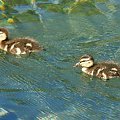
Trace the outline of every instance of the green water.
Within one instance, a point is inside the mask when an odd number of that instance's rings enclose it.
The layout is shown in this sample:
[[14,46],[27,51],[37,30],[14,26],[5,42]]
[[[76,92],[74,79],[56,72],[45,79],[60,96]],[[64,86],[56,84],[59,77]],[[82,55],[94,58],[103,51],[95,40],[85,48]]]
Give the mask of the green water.
[[[111,81],[105,82],[96,78],[91,78],[81,72],[80,68],[73,68],[73,65],[78,61],[80,56],[87,53],[93,55],[96,61],[113,60],[119,63],[120,59],[120,26],[119,22],[120,18],[120,10],[118,6],[115,12],[110,14],[98,14],[89,16],[77,14],[66,14],[50,12],[43,10],[42,14],[42,18],[43,24],[39,21],[34,21],[19,23],[13,28],[9,28],[11,38],[27,36],[31,37],[37,40],[42,45],[46,48],[46,50],[38,53],[32,54],[28,57],[18,58],[9,54],[4,54],[1,50],[0,55],[0,107],[9,112],[5,115],[0,117],[1,120],[69,120],[120,120],[120,83],[119,78],[110,80]],[[101,11],[105,9],[100,8]]]

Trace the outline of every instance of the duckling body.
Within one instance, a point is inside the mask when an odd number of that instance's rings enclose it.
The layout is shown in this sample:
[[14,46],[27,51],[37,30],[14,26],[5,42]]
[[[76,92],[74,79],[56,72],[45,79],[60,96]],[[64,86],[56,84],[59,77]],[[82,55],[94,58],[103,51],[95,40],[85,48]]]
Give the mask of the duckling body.
[[117,64],[113,62],[109,62],[105,61],[107,62],[94,63],[94,60],[92,56],[88,55],[85,55],[81,57],[79,62],[75,64],[77,65],[74,66],[78,67],[76,66],[80,66],[82,67],[82,71],[87,74],[92,76],[96,76],[97,77],[105,80],[117,77],[120,77],[120,65]]
[[8,37],[8,33],[6,29],[2,28],[0,28],[0,49],[1,49],[12,54],[17,55],[28,54],[32,52],[37,52],[43,50],[43,47],[40,46],[38,42],[33,39],[28,37],[24,38],[16,38],[12,40],[9,40]]
[[34,40],[30,38],[15,38],[17,39],[7,41],[4,43],[3,44],[3,49],[2,47],[3,50],[12,54],[18,55],[23,54],[27,54],[33,52],[37,52],[43,49],[41,46],[39,46],[38,42],[37,42]]

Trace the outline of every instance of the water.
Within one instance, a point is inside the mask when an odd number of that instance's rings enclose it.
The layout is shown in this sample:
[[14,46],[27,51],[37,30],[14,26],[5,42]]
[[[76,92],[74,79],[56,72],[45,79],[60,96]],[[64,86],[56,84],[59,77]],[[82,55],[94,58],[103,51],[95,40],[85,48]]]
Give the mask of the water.
[[1,78],[0,87],[0,108],[8,112],[8,113],[0,117],[0,120],[69,120],[120,120],[120,90],[119,77],[106,82],[96,78],[91,78],[81,72],[80,68],[73,68],[73,65],[78,61],[80,56],[87,53],[92,54],[97,61],[110,60],[114,60],[119,63],[120,57],[119,58],[120,50],[120,27],[119,22],[120,10],[116,8],[116,12],[115,12],[109,17],[104,14],[100,14],[89,16],[77,14],[71,14],[69,15],[44,11],[42,15],[43,23],[39,22],[30,22],[20,23],[13,29],[9,29],[11,38],[16,37],[29,36],[38,40],[47,50],[39,53],[32,54],[28,57],[18,58],[9,54],[5,54],[2,52],[0,52],[0,74]]

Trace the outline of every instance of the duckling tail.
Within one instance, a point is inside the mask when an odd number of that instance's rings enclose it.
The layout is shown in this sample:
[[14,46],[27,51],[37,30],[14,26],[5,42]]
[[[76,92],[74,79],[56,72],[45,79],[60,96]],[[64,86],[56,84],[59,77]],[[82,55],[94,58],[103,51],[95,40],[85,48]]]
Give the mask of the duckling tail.
[[45,51],[47,50],[43,47],[42,50]]

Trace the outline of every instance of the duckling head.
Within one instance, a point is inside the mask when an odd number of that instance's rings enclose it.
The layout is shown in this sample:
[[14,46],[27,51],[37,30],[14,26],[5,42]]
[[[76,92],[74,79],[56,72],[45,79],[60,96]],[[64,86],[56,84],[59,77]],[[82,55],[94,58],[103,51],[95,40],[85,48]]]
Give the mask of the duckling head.
[[8,38],[8,33],[7,29],[3,28],[0,28],[0,42],[4,40],[7,40]]
[[92,56],[88,55],[84,55],[79,59],[81,60],[77,63],[76,63],[74,67],[79,67],[79,66],[87,68],[92,67],[94,63],[94,60]]

